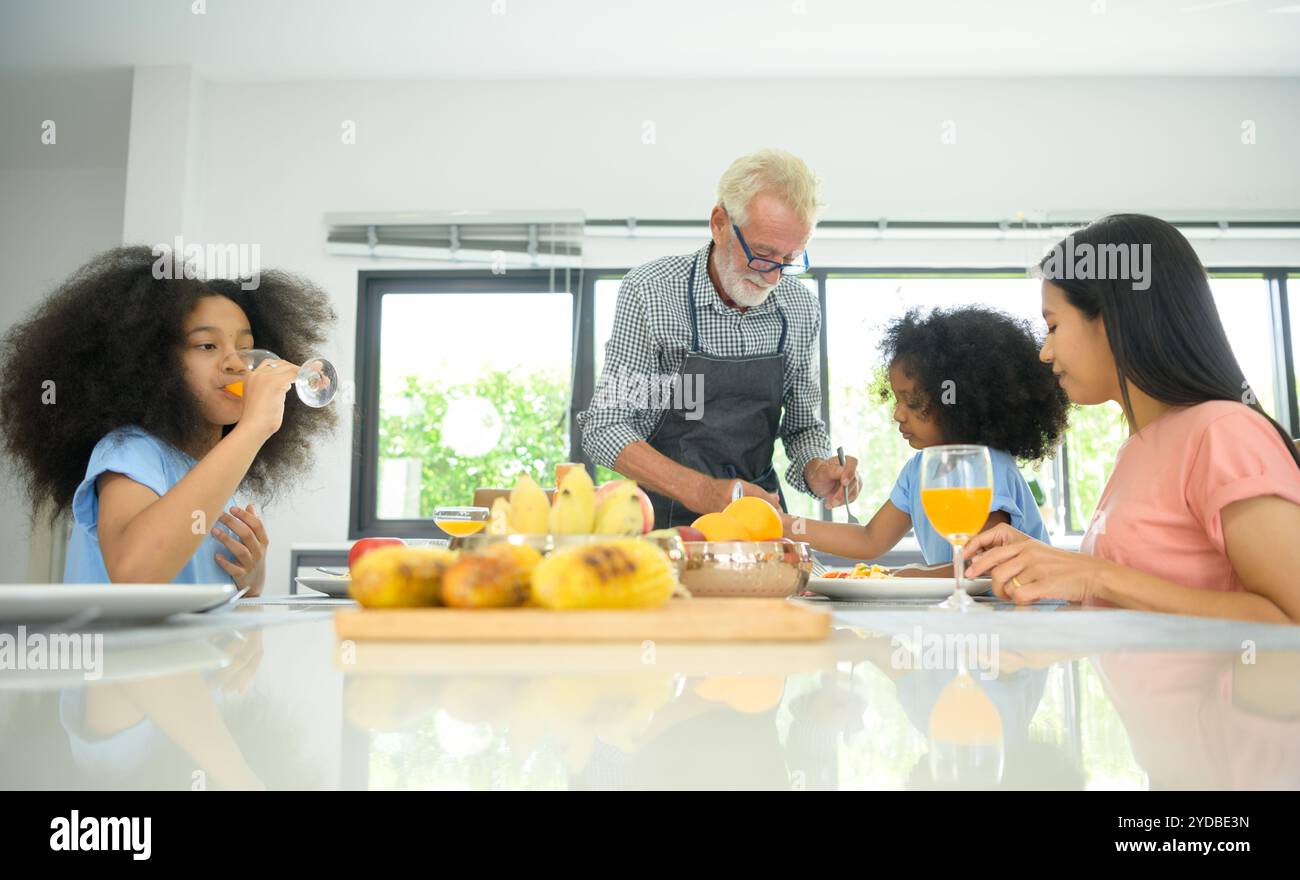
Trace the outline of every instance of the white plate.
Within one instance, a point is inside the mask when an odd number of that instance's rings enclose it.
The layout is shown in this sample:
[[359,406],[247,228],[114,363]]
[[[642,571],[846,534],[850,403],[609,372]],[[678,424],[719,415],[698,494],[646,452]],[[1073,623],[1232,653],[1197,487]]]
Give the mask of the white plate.
[[[862,578],[856,579],[815,577],[810,579],[806,589],[832,599],[846,601],[869,599],[925,598],[942,599],[952,594],[954,585],[954,578],[893,577],[889,578]],[[973,596],[989,593],[993,587],[991,577],[965,580],[966,591]]]
[[86,621],[119,620],[158,620],[178,613],[199,611],[227,600],[237,590],[230,584],[17,584],[0,584],[0,620],[21,623],[39,621],[65,621],[95,611]]
[[295,578],[296,583],[301,587],[320,592],[335,598],[350,598],[348,591],[350,584],[350,577],[344,576],[334,576],[321,574],[314,576],[300,576]]

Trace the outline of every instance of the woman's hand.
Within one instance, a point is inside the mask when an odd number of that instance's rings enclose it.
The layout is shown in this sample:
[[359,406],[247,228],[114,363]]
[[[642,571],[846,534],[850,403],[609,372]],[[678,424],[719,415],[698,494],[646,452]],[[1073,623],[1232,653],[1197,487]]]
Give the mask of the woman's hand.
[[244,408],[238,424],[257,432],[263,439],[270,436],[281,428],[286,393],[295,382],[300,367],[285,361],[269,359],[260,363],[256,369],[244,377]]
[[1022,604],[1048,598],[1084,603],[1100,597],[1103,575],[1112,564],[1090,555],[1056,548],[1031,538],[1007,524],[1000,524],[994,528],[975,536],[964,548],[964,554],[969,561],[964,574],[967,578],[992,575],[994,595]]
[[261,521],[250,506],[242,508],[236,506],[220,516],[219,523],[229,528],[233,536],[219,525],[212,529],[212,535],[226,547],[236,559],[233,563],[220,553],[214,555],[218,565],[230,575],[239,588],[248,588],[248,596],[259,596],[265,580],[264,560],[269,539]]

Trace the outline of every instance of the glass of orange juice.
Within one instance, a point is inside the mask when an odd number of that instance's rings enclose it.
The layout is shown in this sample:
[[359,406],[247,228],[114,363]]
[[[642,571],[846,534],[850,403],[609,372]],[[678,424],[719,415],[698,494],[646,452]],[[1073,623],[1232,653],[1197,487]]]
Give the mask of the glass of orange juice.
[[981,530],[989,515],[992,501],[993,481],[991,458],[987,447],[975,445],[941,445],[924,448],[920,465],[920,480],[922,505],[931,524],[938,533],[953,546],[955,588],[953,594],[936,607],[945,610],[969,610],[981,608],[965,591],[963,548],[970,539]]
[[435,525],[445,533],[454,537],[465,537],[479,533],[486,527],[490,510],[484,507],[467,507],[445,506],[436,508],[433,518]]

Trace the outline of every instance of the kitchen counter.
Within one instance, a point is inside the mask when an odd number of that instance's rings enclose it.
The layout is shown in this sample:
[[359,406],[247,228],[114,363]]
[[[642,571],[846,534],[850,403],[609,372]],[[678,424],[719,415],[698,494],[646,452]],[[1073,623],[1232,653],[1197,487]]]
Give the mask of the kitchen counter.
[[190,623],[104,630],[102,678],[66,671],[0,670],[0,788],[586,789],[655,788],[893,789],[942,787],[1087,789],[1206,788],[1300,788],[1300,629],[1061,606],[960,615],[931,612],[924,604],[815,603],[835,615],[830,639],[807,643],[338,644],[330,606],[299,598],[276,605],[269,598]]

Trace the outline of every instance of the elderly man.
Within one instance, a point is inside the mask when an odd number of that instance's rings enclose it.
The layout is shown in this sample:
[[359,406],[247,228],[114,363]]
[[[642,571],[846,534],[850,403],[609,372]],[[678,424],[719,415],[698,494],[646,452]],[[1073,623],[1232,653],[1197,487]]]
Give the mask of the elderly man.
[[820,416],[819,350],[820,313],[817,300],[796,277],[809,268],[806,246],[816,220],[819,181],[799,158],[780,150],[765,150],[737,159],[722,176],[710,221],[712,242],[690,255],[664,257],[632,270],[622,281],[603,371],[590,408],[579,415],[584,449],[591,459],[641,483],[655,502],[656,528],[688,524],[702,513],[720,510],[730,502],[735,487],[785,508],[772,458],[775,440],[780,435],[791,463],[785,478],[792,487],[821,498],[830,508],[854,499],[860,488],[853,457],[842,466],[831,455],[828,434]]

